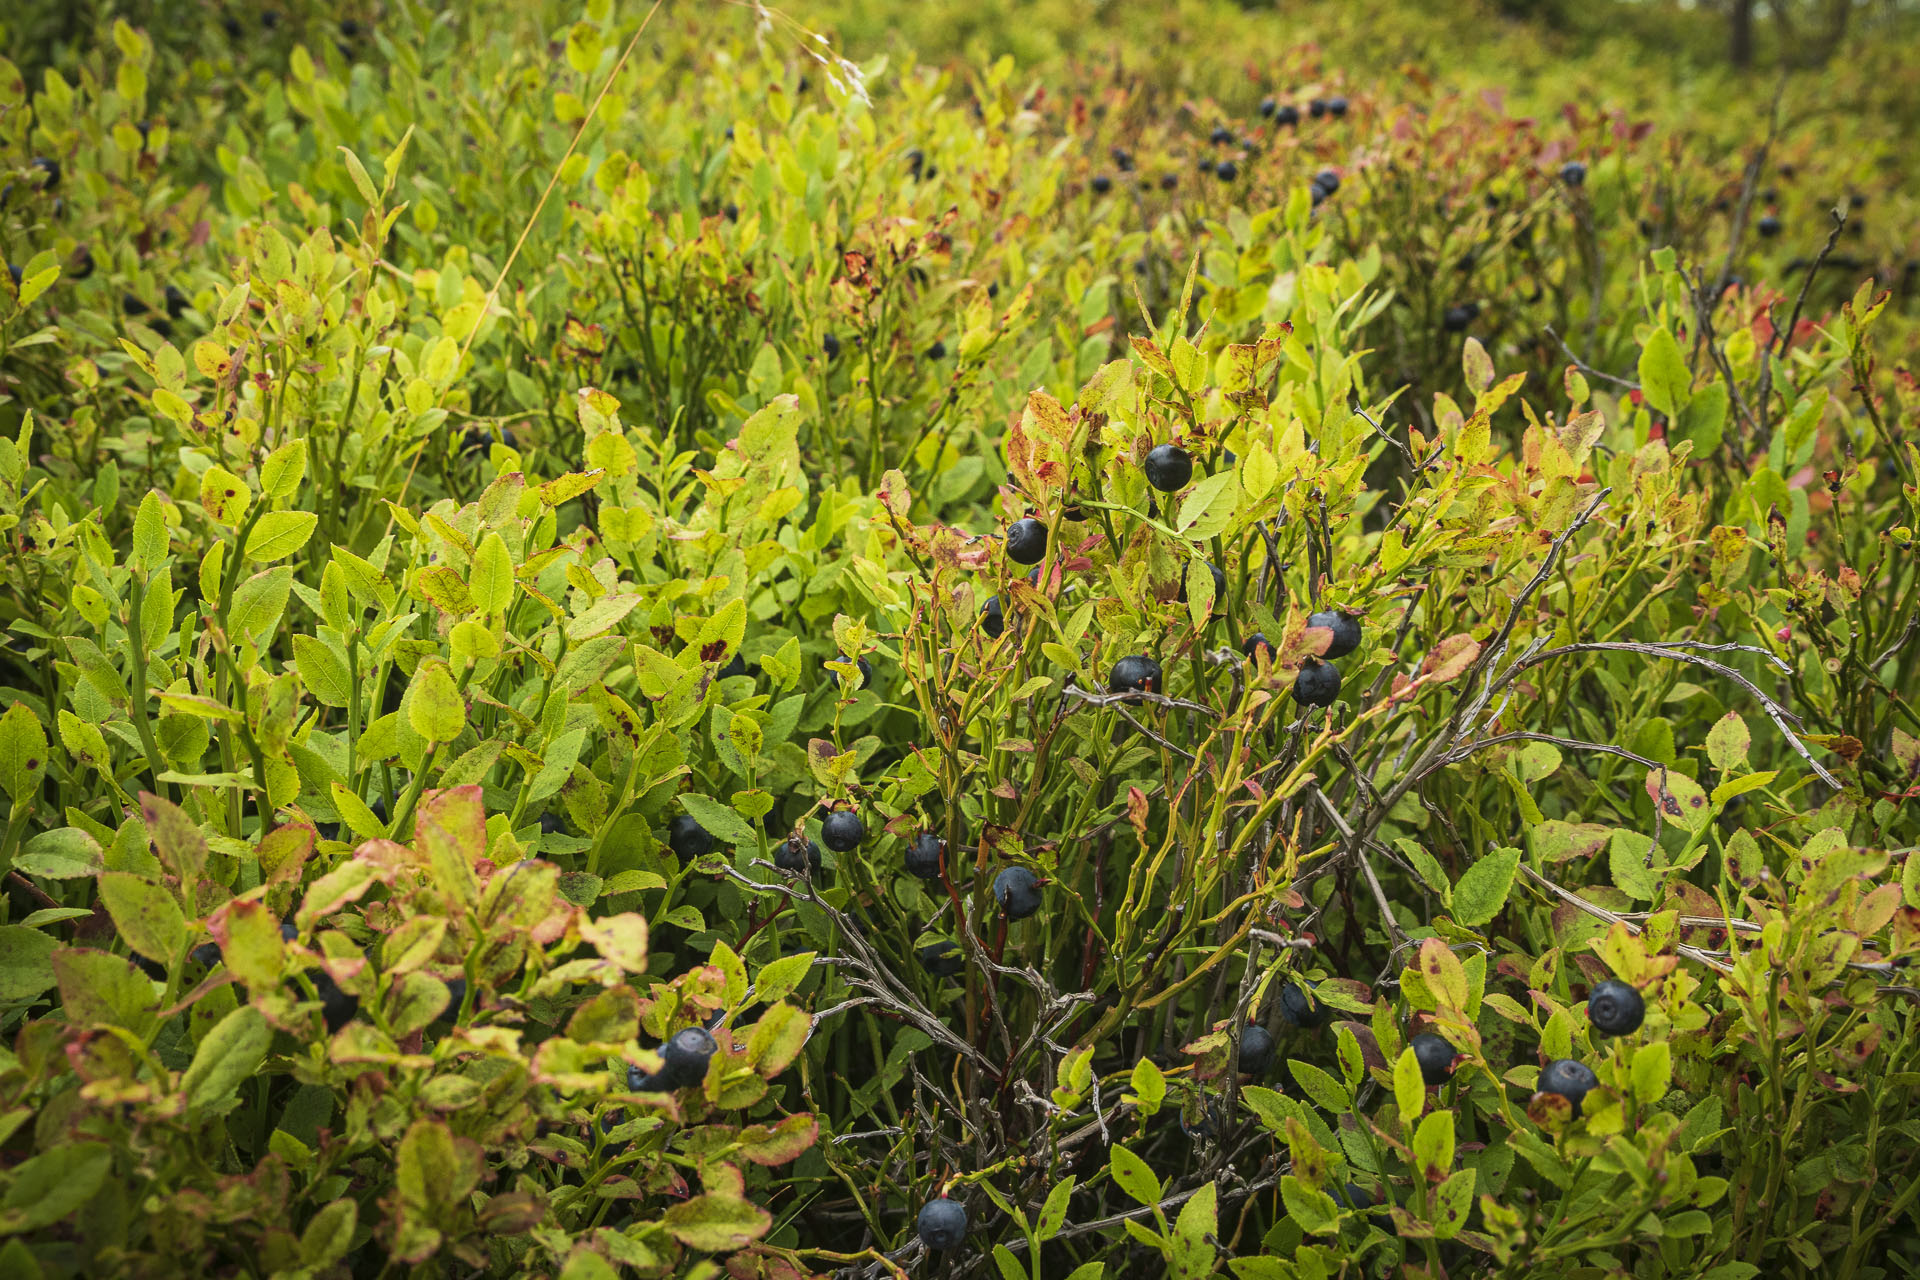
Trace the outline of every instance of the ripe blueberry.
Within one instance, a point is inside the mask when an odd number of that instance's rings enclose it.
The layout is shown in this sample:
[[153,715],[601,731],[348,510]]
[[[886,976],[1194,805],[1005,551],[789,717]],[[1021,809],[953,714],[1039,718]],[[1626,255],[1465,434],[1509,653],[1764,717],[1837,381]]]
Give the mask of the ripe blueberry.
[[1262,99],[1259,105],[1259,114],[1263,117],[1272,117],[1276,113],[1277,105],[1276,100],[1270,96]]
[[1339,190],[1341,183],[1341,178],[1335,170],[1329,168],[1318,171],[1313,180],[1313,185],[1320,187],[1330,196]]
[[321,970],[314,975],[314,985],[321,1002],[323,1019],[329,1034],[336,1033],[357,1016],[360,1003],[359,998],[343,991],[328,974]]
[[811,839],[799,834],[789,836],[776,850],[774,861],[779,870],[794,874],[809,874],[821,870],[822,862],[818,845]]
[[1126,148],[1116,145],[1110,149],[1110,155],[1116,166],[1122,172],[1131,172],[1134,168],[1134,158]]
[[1347,99],[1342,96],[1335,96],[1327,101],[1327,113],[1335,118],[1343,118],[1347,113],[1349,105]]
[[[871,684],[873,673],[872,665],[865,657],[860,657],[856,663],[859,678],[855,690],[865,689]],[[848,661],[844,654],[839,654],[835,660],[843,664]],[[829,668],[828,674],[837,680],[839,673]]]
[[1216,125],[1210,135],[1210,141],[1215,145],[1224,145],[1231,144],[1233,140],[1233,134],[1230,128],[1224,125]]
[[1595,1028],[1608,1035],[1617,1036],[1630,1035],[1643,1024],[1645,1012],[1645,1001],[1638,990],[1622,981],[1610,979],[1595,985],[1589,996],[1588,1009],[1590,1019]]
[[1238,168],[1233,160],[1221,160],[1215,167],[1215,175],[1221,182],[1232,182],[1237,178]]
[[1779,236],[1783,228],[1781,220],[1777,216],[1770,214],[1761,218],[1756,225],[1756,230],[1761,237],[1770,239]]
[[1447,308],[1443,315],[1443,328],[1448,332],[1462,332],[1467,328],[1472,319],[1472,314],[1466,306],[1455,305]]
[[1109,193],[1112,187],[1112,180],[1107,174],[1094,175],[1090,182],[1090,187],[1095,195],[1105,195]]
[[1290,104],[1283,104],[1275,111],[1275,121],[1277,125],[1291,127],[1299,125],[1300,113],[1297,106]]
[[48,193],[57,189],[61,181],[62,173],[61,165],[57,160],[46,157],[35,157],[31,162],[31,167],[42,170],[46,176],[42,184],[42,189]]
[[948,1250],[956,1248],[963,1242],[968,1230],[968,1215],[963,1205],[944,1196],[926,1203],[917,1217],[917,1231],[922,1244],[930,1250]]
[[917,955],[923,968],[932,976],[940,978],[953,977],[965,970],[964,954],[955,942],[945,939],[941,939],[918,948]]
[[1132,655],[1118,660],[1110,672],[1109,692],[1116,693],[1158,692],[1162,677],[1162,669],[1157,661],[1145,655]]
[[982,628],[988,637],[996,639],[1004,632],[1004,610],[999,597],[996,595],[989,598],[982,609],[981,618]]
[[[1222,570],[1216,565],[1210,562],[1206,565],[1211,573],[1214,584],[1214,593],[1213,612],[1217,614],[1225,610],[1227,602],[1227,580]],[[1180,584],[1177,598],[1180,603],[1185,604],[1187,600],[1186,576],[1183,570],[1180,580]]]
[[841,345],[837,336],[832,333],[827,333],[822,339],[822,350],[829,361],[836,359],[840,353]]
[[1566,1098],[1572,1105],[1572,1117],[1579,1118],[1582,1101],[1588,1092],[1598,1085],[1597,1077],[1589,1067],[1573,1059],[1557,1059],[1547,1065],[1539,1075],[1538,1088],[1540,1092],[1557,1094]]
[[1579,161],[1571,160],[1561,166],[1559,173],[1561,180],[1570,187],[1578,187],[1583,185],[1587,175],[1587,168],[1585,164]]
[[1022,565],[1035,565],[1045,557],[1048,541],[1048,528],[1043,522],[1031,516],[1016,521],[1009,526],[1006,537],[1006,551],[1009,558]]
[[1333,663],[1308,659],[1299,670],[1294,685],[1294,698],[1301,706],[1322,707],[1331,705],[1337,698],[1341,682],[1340,675]]
[[828,814],[822,824],[822,840],[829,849],[837,853],[845,853],[856,849],[864,838],[864,825],[859,815],[850,809],[840,809]]
[[936,361],[943,360],[947,353],[943,340],[935,340],[926,350],[926,356],[929,360]]
[[1170,172],[1162,175],[1159,181],[1160,189],[1167,190],[1174,190],[1178,185],[1178,175]]
[[1256,653],[1263,648],[1267,652],[1268,662],[1272,661],[1275,652],[1272,643],[1260,632],[1256,632],[1249,635],[1243,645],[1243,653],[1249,662],[1256,662]]
[[663,1060],[663,1068],[653,1078],[656,1088],[668,1091],[694,1086],[703,1082],[707,1074],[709,1062],[717,1047],[713,1037],[703,1028],[696,1026],[679,1030],[663,1044],[659,1051]]
[[1308,627],[1325,627],[1332,631],[1334,637],[1322,657],[1326,659],[1335,659],[1346,656],[1357,648],[1361,639],[1361,629],[1357,620],[1340,610],[1324,610],[1309,615],[1307,622]]
[[921,832],[909,843],[905,855],[905,868],[909,874],[924,880],[933,880],[939,877],[944,841],[933,832]]
[[672,819],[669,826],[668,845],[677,858],[683,862],[689,862],[704,857],[712,851],[714,844],[713,838],[690,814],[681,814]]
[[1272,1064],[1275,1048],[1274,1038],[1262,1025],[1249,1023],[1241,1032],[1239,1050],[1238,1067],[1241,1074],[1257,1076],[1263,1075]]
[[1281,989],[1279,1001],[1282,1014],[1291,1024],[1307,1029],[1316,1029],[1327,1025],[1335,1015],[1335,1011],[1319,1001],[1307,990],[1296,984],[1290,983]]
[[1456,1050],[1449,1042],[1434,1033],[1423,1033],[1412,1038],[1409,1043],[1415,1054],[1424,1082],[1430,1086],[1437,1086],[1445,1083],[1451,1077]]
[[1186,486],[1192,478],[1193,464],[1191,455],[1184,449],[1171,443],[1156,446],[1148,452],[1143,463],[1143,471],[1148,482],[1153,488],[1162,492],[1173,493]]
[[1043,899],[1037,876],[1028,868],[1016,866],[1004,869],[996,876],[992,886],[992,891],[1002,910],[1009,919],[1018,920],[1028,918],[1039,911]]
[[1323,99],[1311,99],[1308,105],[1308,112],[1311,118],[1318,119],[1323,117],[1327,111],[1327,104]]

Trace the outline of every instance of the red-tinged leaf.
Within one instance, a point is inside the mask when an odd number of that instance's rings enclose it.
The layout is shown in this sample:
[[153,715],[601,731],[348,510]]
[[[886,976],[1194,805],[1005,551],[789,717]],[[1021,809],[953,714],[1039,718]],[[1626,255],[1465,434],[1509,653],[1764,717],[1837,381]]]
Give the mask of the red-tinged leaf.
[[742,1130],[739,1138],[744,1158],[758,1165],[773,1166],[792,1161],[814,1144],[818,1135],[818,1123],[813,1115],[804,1113],[787,1117],[776,1126],[752,1125]]
[[182,883],[196,882],[206,864],[207,845],[198,828],[183,810],[170,802],[143,791],[140,797],[142,811],[149,837],[163,866]]
[[52,952],[51,963],[60,992],[62,1017],[70,1026],[84,1028],[105,1026],[118,1027],[143,1037],[154,1024],[155,984],[129,960],[100,949],[65,948]]
[[285,945],[280,934],[280,923],[264,903],[256,899],[233,899],[208,919],[209,928],[220,948],[223,961],[248,988],[267,990],[278,985],[285,968]]
[[758,1239],[772,1227],[772,1216],[744,1198],[706,1194],[668,1208],[661,1221],[668,1233],[681,1243],[693,1249],[716,1253],[738,1249]]
[[1419,972],[1431,992],[1444,1008],[1464,1011],[1468,998],[1468,983],[1464,968],[1446,943],[1437,938],[1428,938],[1421,945],[1418,957]]
[[805,1045],[811,1031],[811,1019],[801,1010],[782,1002],[769,1007],[748,1035],[746,1052],[748,1061],[762,1078],[771,1079],[787,1068]]
[[1421,675],[1431,682],[1446,682],[1457,678],[1468,670],[1481,653],[1481,644],[1471,636],[1466,634],[1456,634],[1443,639],[1422,661]]

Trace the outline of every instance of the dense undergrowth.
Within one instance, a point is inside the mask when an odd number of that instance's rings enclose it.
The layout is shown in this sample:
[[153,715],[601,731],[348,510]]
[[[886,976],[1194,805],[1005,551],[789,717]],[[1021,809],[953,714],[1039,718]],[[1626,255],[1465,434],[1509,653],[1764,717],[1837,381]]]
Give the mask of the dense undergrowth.
[[687,5],[397,3],[352,9],[29,5],[0,19],[0,240],[13,284],[0,293],[0,783],[9,798],[0,964],[0,1274],[11,1276],[1127,1276],[1888,1277],[1920,1274],[1915,992],[1903,971],[1920,944],[1915,405],[1911,48],[1876,31],[1848,66],[1777,80],[1691,68],[1684,44],[1615,73],[1622,49],[1481,15],[1480,38],[1413,5],[1309,6],[1296,24],[1227,2],[1130,7],[1094,40],[1081,6],[847,6],[796,15]]

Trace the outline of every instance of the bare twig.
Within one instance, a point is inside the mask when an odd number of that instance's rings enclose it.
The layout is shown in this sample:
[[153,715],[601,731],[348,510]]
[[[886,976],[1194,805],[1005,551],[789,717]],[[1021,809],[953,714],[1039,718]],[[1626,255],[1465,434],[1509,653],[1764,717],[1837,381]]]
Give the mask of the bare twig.
[[1799,718],[1782,706],[1736,669],[1703,657],[1681,645],[1617,641],[1591,641],[1576,643],[1524,655],[1508,668],[1502,680],[1509,679],[1521,669],[1542,663],[1552,658],[1578,652],[1619,651],[1673,659],[1706,668],[1736,683],[1758,702],[1795,751],[1804,759],[1823,782],[1837,790],[1843,785],[1813,757],[1794,731],[1800,724]]

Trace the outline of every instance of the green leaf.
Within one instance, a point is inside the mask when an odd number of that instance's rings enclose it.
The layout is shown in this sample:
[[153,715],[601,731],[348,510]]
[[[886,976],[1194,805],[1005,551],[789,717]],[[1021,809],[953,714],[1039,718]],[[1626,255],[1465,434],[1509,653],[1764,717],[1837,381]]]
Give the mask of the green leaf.
[[1117,1144],[1111,1149],[1110,1168],[1114,1184],[1141,1205],[1154,1205],[1163,1197],[1161,1182],[1141,1158],[1122,1145]]
[[748,1036],[747,1051],[748,1061],[762,1078],[770,1079],[786,1069],[804,1046],[811,1032],[811,1019],[804,1011],[784,1003],[776,1003],[769,1007]]
[[289,502],[298,493],[307,463],[307,439],[303,436],[295,436],[274,450],[261,464],[260,476],[262,488],[269,499]]
[[1715,787],[1709,798],[1712,805],[1717,809],[1734,797],[1769,786],[1777,776],[1777,771],[1770,770],[1729,779]]
[[258,644],[278,626],[291,590],[293,569],[289,566],[280,566],[254,575],[241,582],[234,592],[228,615],[233,629]]
[[746,1199],[737,1196],[709,1193],[697,1196],[667,1209],[661,1221],[666,1231],[683,1245],[706,1252],[724,1252],[742,1248],[765,1234],[772,1226],[772,1216]]
[[1706,741],[1707,754],[1714,766],[1723,774],[1730,774],[1746,766],[1751,740],[1751,732],[1738,712],[1729,710],[1709,731]]
[[357,1202],[347,1196],[326,1204],[317,1212],[301,1235],[300,1246],[300,1259],[302,1266],[318,1270],[330,1266],[346,1255],[351,1245],[357,1222]]
[[1315,1106],[1337,1115],[1351,1108],[1353,1100],[1347,1088],[1323,1069],[1297,1059],[1288,1061],[1288,1068],[1300,1090]]
[[269,563],[291,555],[300,550],[310,538],[317,524],[318,514],[302,511],[267,512],[256,521],[246,543],[245,556],[258,563]]
[[738,846],[757,846],[759,837],[755,830],[731,808],[696,792],[681,793],[679,800],[688,813],[706,832],[717,840]]
[[87,830],[71,827],[62,827],[42,832],[32,838],[13,862],[14,869],[40,878],[60,880],[87,879],[99,873],[103,865],[103,852],[99,843]]
[[379,196],[363,164],[357,156],[349,147],[342,145],[337,148],[343,156],[347,170],[356,189],[368,206],[375,207],[380,204]]
[[48,742],[41,722],[23,703],[15,701],[0,718],[0,785],[16,803],[30,802],[38,793],[47,766]]
[[1425,1103],[1425,1082],[1413,1048],[1407,1047],[1396,1061],[1394,1072],[1394,1094],[1404,1123],[1410,1123],[1422,1113]]
[[171,964],[186,939],[186,922],[182,909],[165,887],[153,881],[129,873],[109,871],[100,873],[97,885],[98,893],[120,936],[135,951],[164,965]]
[[154,1025],[155,984],[127,959],[104,951],[82,948],[64,948],[52,952],[51,961],[61,994],[62,1012],[67,1023],[78,1028],[118,1027],[143,1037]]
[[180,1083],[191,1109],[204,1114],[223,1114],[236,1104],[241,1086],[253,1077],[266,1055],[274,1032],[262,1013],[252,1005],[242,1005],[228,1012],[201,1040]]
[[83,1206],[99,1191],[112,1164],[112,1151],[107,1145],[95,1142],[77,1142],[60,1145],[21,1163],[10,1172],[10,1181],[4,1199],[0,1199],[0,1235],[11,1235],[51,1226]]
[[407,720],[414,731],[431,743],[446,743],[458,737],[466,724],[465,704],[454,679],[446,665],[438,660],[421,664],[409,686],[406,696]]
[[1435,1236],[1440,1239],[1453,1239],[1465,1225],[1468,1218],[1478,1172],[1473,1168],[1463,1168],[1452,1173],[1430,1193],[1432,1209],[1430,1216],[1433,1223]]
[[323,705],[338,708],[347,708],[351,701],[351,683],[350,668],[343,654],[319,637],[297,631],[292,638],[295,666],[303,686]]
[[406,1205],[432,1213],[451,1207],[464,1199],[478,1181],[480,1169],[476,1143],[456,1137],[445,1123],[430,1118],[416,1119],[398,1143],[393,1185]]
[[1441,1109],[1428,1114],[1421,1120],[1414,1134],[1412,1146],[1415,1158],[1423,1173],[1428,1174],[1451,1168],[1455,1146],[1454,1116],[1451,1110]]
[[1146,1116],[1155,1115],[1165,1097],[1167,1087],[1164,1075],[1156,1064],[1149,1058],[1142,1058],[1136,1064],[1131,1076],[1132,1102]]
[[504,615],[513,602],[515,587],[514,569],[510,553],[504,540],[498,532],[490,532],[476,550],[469,586],[474,607],[487,616]]
[[139,571],[151,571],[167,556],[169,538],[164,516],[163,503],[156,491],[149,490],[141,500],[134,524],[132,549],[128,558],[128,566]]
[[251,493],[244,481],[222,467],[213,466],[201,476],[200,502],[208,517],[219,524],[235,528],[239,526],[252,499]]
[[1671,1077],[1671,1050],[1667,1041],[1653,1041],[1635,1048],[1630,1071],[1631,1087],[1636,1099],[1648,1107],[1659,1103],[1666,1095]]
[[1613,884],[1630,897],[1641,900],[1651,900],[1659,890],[1664,864],[1649,865],[1648,859],[1655,851],[1650,837],[1620,828],[1614,832],[1609,845],[1609,868]]
[[59,947],[59,941],[35,928],[15,924],[0,926],[0,1002],[11,1003],[30,1000],[55,985],[57,980],[50,958]]
[[1638,361],[1638,373],[1644,398],[1654,410],[1671,417],[1687,405],[1691,377],[1681,351],[1671,332],[1663,326],[1649,336]]
[[1517,847],[1495,848],[1473,864],[1462,876],[1452,892],[1453,917],[1459,924],[1478,927],[1489,922],[1504,908],[1522,855]]
[[1215,1182],[1209,1181],[1182,1205],[1173,1231],[1172,1274],[1180,1280],[1197,1280],[1215,1273],[1216,1251],[1210,1239],[1217,1231],[1217,1192]]
[[1302,1230],[1310,1234],[1325,1234],[1337,1230],[1339,1209],[1333,1199],[1323,1191],[1309,1186],[1292,1174],[1283,1175],[1281,1184],[1282,1198],[1287,1215],[1295,1221]]
[[769,1004],[781,1000],[798,988],[810,970],[818,953],[809,951],[779,958],[762,968],[754,985],[756,999]]
[[1036,1236],[1043,1241],[1051,1238],[1063,1227],[1077,1179],[1070,1174],[1066,1179],[1055,1186],[1050,1192],[1036,1224]]
[[603,597],[565,625],[569,642],[578,643],[609,631],[640,603],[641,596],[631,593]]

